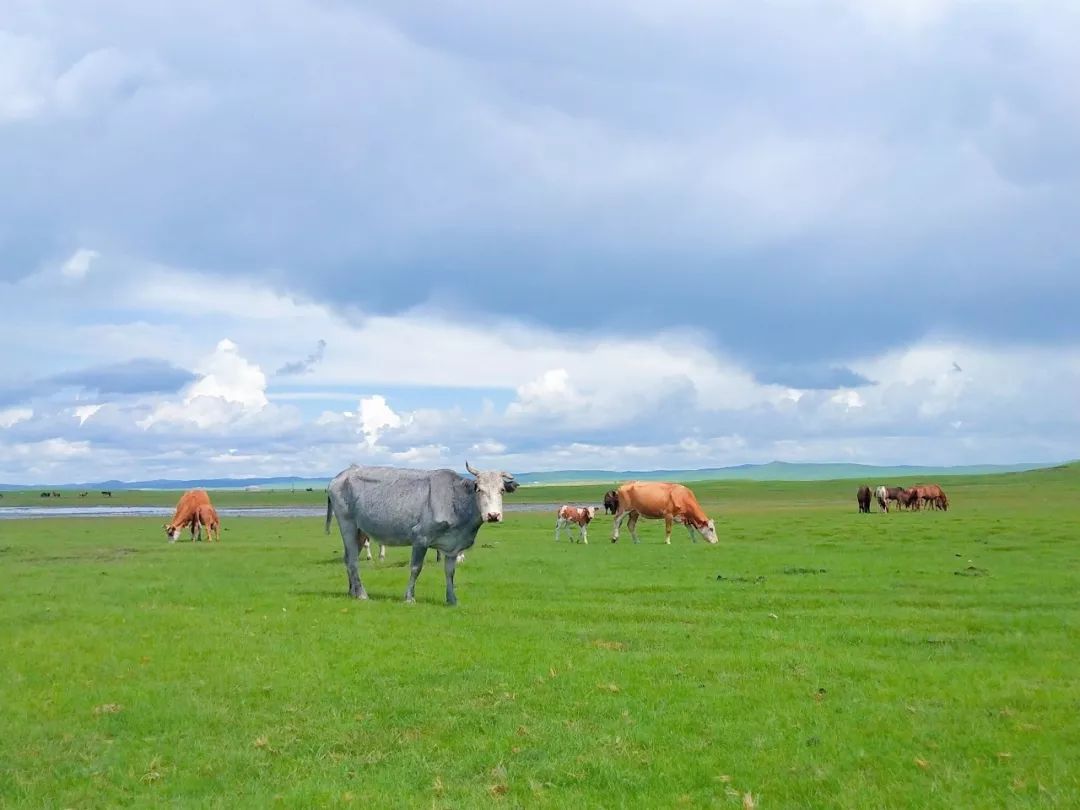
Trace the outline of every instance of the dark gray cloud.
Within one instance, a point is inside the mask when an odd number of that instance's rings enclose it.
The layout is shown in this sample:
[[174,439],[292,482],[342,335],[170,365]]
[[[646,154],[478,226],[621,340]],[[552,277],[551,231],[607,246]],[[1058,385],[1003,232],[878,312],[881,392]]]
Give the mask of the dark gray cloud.
[[758,368],[755,373],[756,380],[764,384],[775,384],[801,389],[833,389],[847,387],[857,387],[874,384],[864,376],[846,367],[824,364],[797,364],[781,363],[766,367]]
[[81,247],[219,273],[256,275],[282,289],[370,312],[396,312],[426,302],[480,317],[496,314],[550,325],[620,332],[691,324],[761,371],[790,363],[792,378],[814,378],[825,365],[939,332],[982,339],[1048,342],[1080,339],[1080,323],[1068,308],[1080,293],[1076,223],[1080,210],[1080,114],[1073,102],[1080,14],[1074,4],[871,4],[834,0],[800,9],[789,4],[681,5],[647,11],[604,2],[521,5],[447,3],[434,7],[384,2],[284,2],[272,16],[251,0],[222,3],[160,3],[152,15],[133,5],[68,8],[62,18],[12,11],[6,52],[21,54],[12,81],[29,103],[0,119],[0,275],[18,278]]
[[289,362],[280,367],[274,374],[281,376],[299,375],[311,372],[316,365],[323,360],[325,350],[327,345],[325,340],[321,339],[316,343],[316,349],[303,360]]
[[49,396],[65,389],[76,389],[106,397],[120,395],[165,394],[174,393],[195,379],[195,374],[162,360],[149,358],[141,358],[119,363],[92,367],[19,382],[13,382],[0,385],[0,404],[11,404]]

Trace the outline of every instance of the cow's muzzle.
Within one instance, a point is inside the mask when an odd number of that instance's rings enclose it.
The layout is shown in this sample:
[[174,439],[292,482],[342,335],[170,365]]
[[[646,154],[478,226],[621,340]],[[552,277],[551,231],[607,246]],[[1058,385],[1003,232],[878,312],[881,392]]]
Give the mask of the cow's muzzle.
[[485,519],[489,523],[497,523],[501,522],[503,517],[502,513],[494,512],[488,512]]

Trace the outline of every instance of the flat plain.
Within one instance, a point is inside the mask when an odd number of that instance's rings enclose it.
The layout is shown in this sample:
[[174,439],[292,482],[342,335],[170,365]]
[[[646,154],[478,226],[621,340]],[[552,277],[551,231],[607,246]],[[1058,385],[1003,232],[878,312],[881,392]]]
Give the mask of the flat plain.
[[[948,513],[857,514],[854,481],[795,483],[711,482],[694,487],[718,527],[719,545],[691,544],[680,526],[665,547],[660,524],[642,522],[642,544],[610,543],[610,516],[592,523],[589,545],[553,541],[554,513],[508,513],[505,524],[484,526],[457,575],[459,607],[445,607],[441,566],[429,559],[410,607],[401,602],[407,578],[407,549],[389,549],[387,562],[360,563],[370,602],[348,600],[337,525],[325,536],[321,519],[244,518],[226,521],[222,544],[165,543],[158,518],[0,520],[0,806],[370,807],[1080,807],[1080,565],[1080,468],[941,480],[952,501]],[[598,503],[605,486],[522,488],[507,501]],[[323,492],[213,493],[221,505],[325,504]],[[112,503],[174,503],[174,493],[116,493]],[[6,493],[2,505],[41,504],[34,493]]]

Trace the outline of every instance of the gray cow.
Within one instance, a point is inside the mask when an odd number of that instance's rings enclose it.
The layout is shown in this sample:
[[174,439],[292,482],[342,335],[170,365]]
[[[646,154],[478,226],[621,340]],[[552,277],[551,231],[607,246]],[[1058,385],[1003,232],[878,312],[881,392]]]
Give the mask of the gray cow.
[[325,531],[329,533],[332,516],[336,515],[344,546],[344,562],[348,575],[350,596],[366,600],[367,595],[360,579],[357,563],[360,545],[373,539],[385,545],[412,547],[410,576],[405,595],[406,602],[413,602],[415,583],[422,569],[427,550],[433,548],[443,554],[447,604],[457,604],[453,580],[459,553],[472,546],[483,522],[501,522],[503,518],[502,493],[514,491],[518,485],[510,474],[498,471],[476,471],[466,461],[466,470],[476,478],[466,478],[449,469],[426,471],[380,467],[352,466],[338,474],[329,484]]

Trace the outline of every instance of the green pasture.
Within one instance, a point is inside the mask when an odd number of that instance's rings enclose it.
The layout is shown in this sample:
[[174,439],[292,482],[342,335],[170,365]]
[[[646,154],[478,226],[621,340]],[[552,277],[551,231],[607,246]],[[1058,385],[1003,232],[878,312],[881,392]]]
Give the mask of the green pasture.
[[[321,519],[228,519],[222,544],[164,543],[158,518],[0,520],[0,807],[490,807],[971,808],[1080,806],[1080,503],[1080,468],[1072,468],[942,482],[953,505],[948,513],[857,514],[854,482],[700,484],[694,487],[722,536],[719,545],[691,544],[680,526],[665,547],[660,523],[642,523],[642,545],[609,543],[610,517],[592,523],[589,546],[552,541],[553,513],[508,513],[506,524],[485,526],[457,574],[458,608],[445,607],[442,567],[429,559],[411,607],[401,602],[408,574],[406,549],[389,549],[386,563],[360,563],[370,602],[349,601],[339,535],[324,536]],[[605,486],[524,488],[507,500],[597,503]],[[213,494],[218,505],[297,503],[287,492]],[[324,493],[303,493],[321,506]]]

